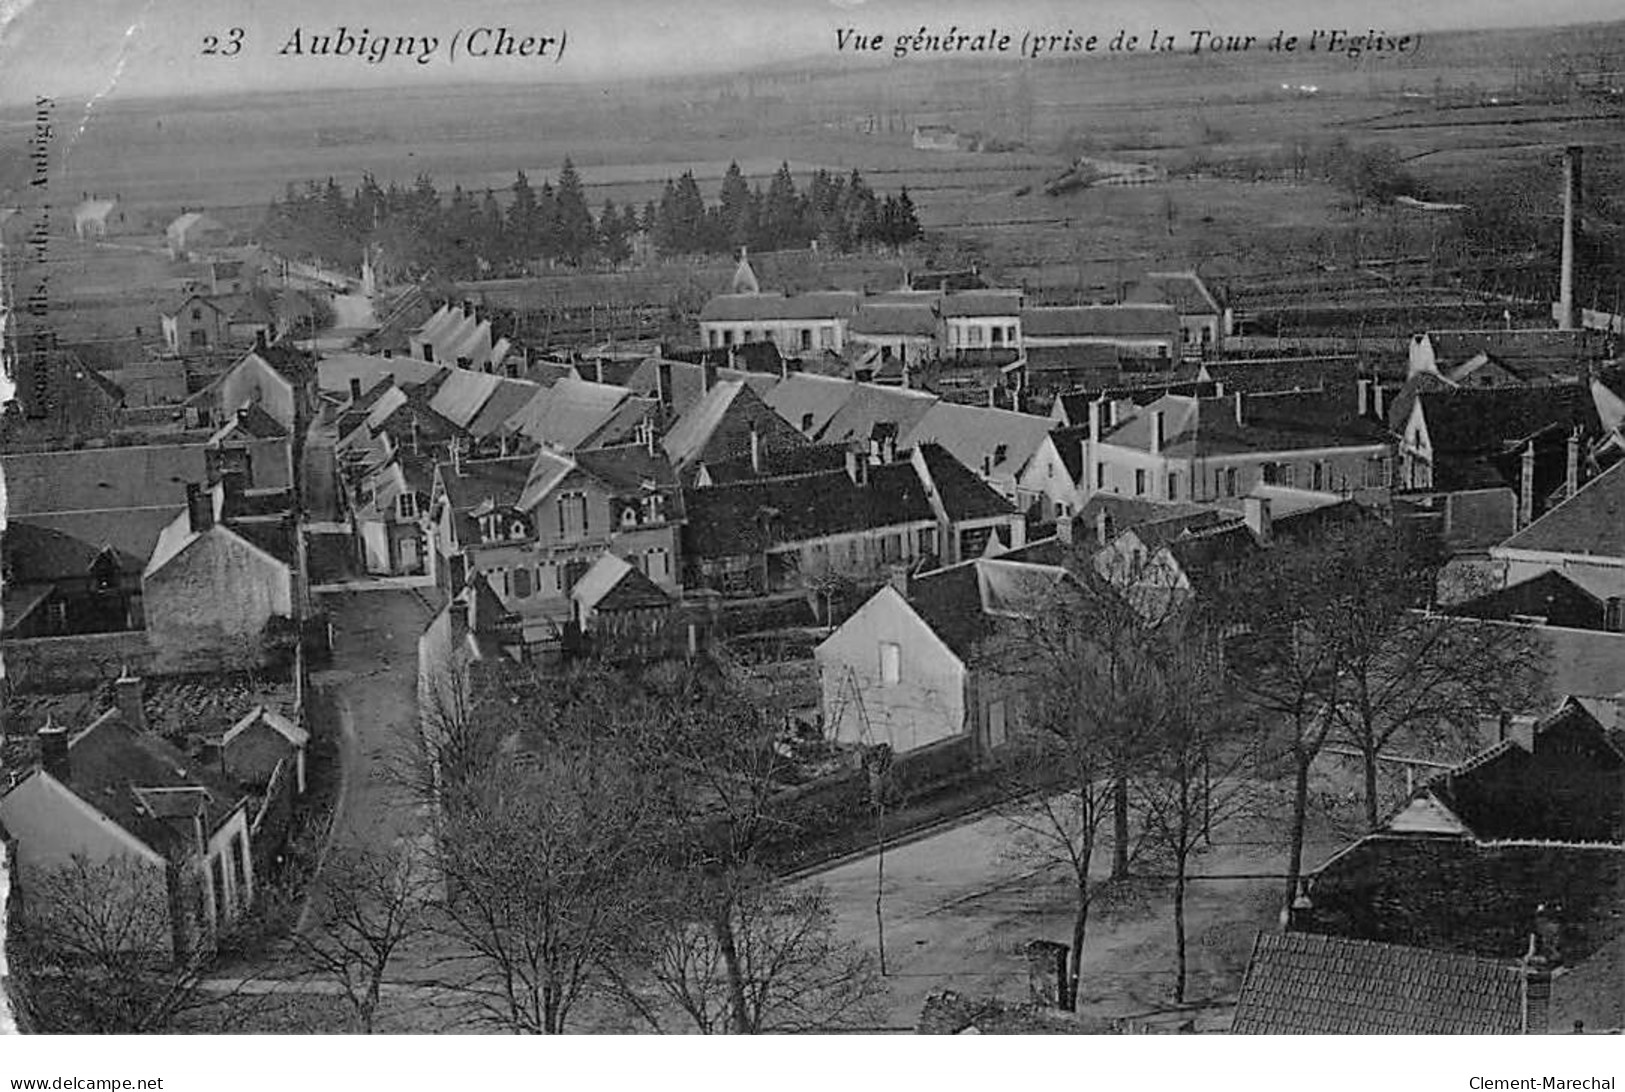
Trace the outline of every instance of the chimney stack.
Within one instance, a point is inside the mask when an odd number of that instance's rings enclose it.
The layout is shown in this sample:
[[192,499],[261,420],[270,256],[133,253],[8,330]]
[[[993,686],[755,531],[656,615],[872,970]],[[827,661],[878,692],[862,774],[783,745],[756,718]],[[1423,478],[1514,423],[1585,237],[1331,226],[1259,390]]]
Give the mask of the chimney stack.
[[256,351],[261,352],[265,351],[268,347],[265,328],[261,327],[256,329],[255,334],[255,347]]
[[1097,512],[1096,521],[1096,537],[1098,545],[1103,547],[1110,544],[1113,531],[1111,515],[1104,507]]
[[1158,409],[1151,414],[1151,422],[1150,449],[1152,454],[1160,454],[1165,443],[1165,411]]
[[846,451],[846,468],[848,476],[855,485],[862,486],[867,485],[867,475],[868,463],[863,452],[855,447],[848,447]]
[[761,435],[753,422],[750,429],[749,438],[749,448],[752,473],[759,476],[763,471],[763,457]]
[[1522,453],[1520,483],[1518,522],[1520,528],[1528,526],[1533,520],[1535,480],[1535,451],[1532,439],[1525,446]]
[[673,371],[672,364],[668,361],[662,361],[657,364],[657,396],[659,404],[666,407],[673,406],[674,397],[672,389]]
[[352,403],[356,403],[360,401],[362,396],[362,385],[359,377],[352,377],[349,381],[349,385],[350,399]]
[[449,603],[448,610],[451,633],[454,642],[460,641],[467,636],[469,628],[469,603],[460,595]]
[[1369,416],[1371,405],[1370,391],[1371,385],[1370,380],[1361,376],[1357,381],[1357,411],[1359,416],[1363,418]]
[[1582,147],[1570,145],[1565,151],[1564,178],[1564,201],[1561,270],[1558,322],[1559,330],[1575,330],[1579,326],[1575,294],[1575,273],[1574,268],[1576,233],[1581,201]]
[[909,598],[911,576],[909,563],[904,562],[890,564],[888,571],[888,582],[893,589],[906,600]]
[[450,445],[453,473],[460,478],[463,472],[463,441],[459,438],[453,438]]
[[212,528],[214,521],[213,498],[211,493],[205,490],[197,483],[188,482],[186,486],[186,501],[191,532],[203,534]]
[[1235,422],[1238,426],[1245,425],[1244,400],[1244,392],[1238,390],[1234,392],[1233,397]]
[[1567,443],[1566,488],[1565,498],[1574,496],[1579,487],[1580,454],[1581,438],[1580,430],[1577,426],[1575,430],[1569,437]]
[[1243,497],[1243,512],[1245,524],[1261,545],[1268,545],[1272,539],[1271,505],[1269,499],[1251,495]]
[[115,682],[115,697],[117,706],[124,721],[133,731],[144,732],[148,729],[144,706],[144,685],[141,679],[130,675],[127,667]]
[[48,713],[45,724],[37,731],[42,765],[45,771],[58,781],[66,783],[71,779],[71,764],[69,750],[70,739],[68,731],[65,727],[55,724]]

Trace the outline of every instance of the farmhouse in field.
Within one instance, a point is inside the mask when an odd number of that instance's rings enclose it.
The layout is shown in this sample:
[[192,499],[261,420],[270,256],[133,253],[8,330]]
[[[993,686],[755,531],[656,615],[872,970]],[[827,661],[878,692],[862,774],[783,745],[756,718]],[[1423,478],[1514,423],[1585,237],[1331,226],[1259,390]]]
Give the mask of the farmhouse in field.
[[936,124],[916,126],[912,134],[912,145],[916,150],[935,151],[956,151],[960,148],[959,136],[951,126]]

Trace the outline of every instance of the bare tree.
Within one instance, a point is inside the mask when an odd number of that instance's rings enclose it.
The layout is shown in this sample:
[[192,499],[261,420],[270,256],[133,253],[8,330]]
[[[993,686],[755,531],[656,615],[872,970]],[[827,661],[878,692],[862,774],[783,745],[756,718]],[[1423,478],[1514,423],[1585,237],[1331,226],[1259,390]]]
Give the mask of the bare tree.
[[170,1028],[182,1012],[205,1002],[199,990],[207,964],[208,950],[193,950],[175,928],[165,870],[125,855],[97,861],[78,855],[56,867],[33,866],[20,875],[19,928],[11,940],[17,983],[32,1022],[44,1030],[82,1034],[124,1034],[158,1032]]
[[[685,1022],[702,1034],[727,1033],[824,1032],[861,1026],[872,1020],[882,985],[871,955],[837,938],[833,915],[821,887],[793,892],[751,885],[727,900],[731,920],[726,931],[682,915],[666,922],[649,951],[645,973],[659,1001],[681,1013]],[[641,999],[637,1009],[655,1030],[662,1030],[661,1007]]]
[[1257,796],[1255,780],[1257,763],[1255,741],[1235,715],[1225,683],[1222,658],[1212,634],[1176,632],[1170,626],[1158,655],[1164,701],[1147,767],[1135,781],[1136,797],[1143,815],[1147,848],[1173,866],[1173,923],[1175,938],[1175,1004],[1186,1002],[1188,975],[1186,896],[1191,861],[1211,839],[1212,829],[1250,811]]
[[1015,849],[1024,857],[1067,869],[1074,897],[1069,977],[1076,984],[1098,881],[1092,875],[1104,824],[1114,816],[1115,876],[1122,879],[1135,847],[1130,841],[1127,786],[1144,751],[1145,725],[1156,722],[1160,700],[1158,673],[1146,642],[1154,630],[1125,594],[1081,564],[1081,576],[1058,581],[1012,617],[980,650],[979,662],[994,667],[1023,711],[1012,737],[1005,768],[1016,796],[1006,813],[1016,832]]
[[575,739],[549,741],[534,759],[496,763],[446,801],[435,863],[447,887],[444,911],[436,916],[437,930],[453,947],[439,962],[446,975],[440,983],[461,997],[475,1019],[526,1034],[560,1034],[583,997],[610,985],[608,968],[646,913],[650,788],[636,780],[635,767],[613,747]]
[[349,1007],[356,1032],[372,1034],[386,976],[404,948],[429,932],[428,905],[436,889],[425,850],[405,841],[383,850],[342,848],[324,862],[314,925],[291,936],[292,952],[306,974],[336,984]]
[[1380,823],[1378,779],[1379,759],[1397,738],[1418,746],[1437,743],[1476,747],[1478,726],[1484,719],[1538,708],[1548,700],[1547,649],[1527,627],[1481,625],[1423,610],[1437,581],[1437,566],[1384,525],[1374,522],[1338,539],[1334,561],[1362,576],[1342,599],[1344,611],[1330,618],[1327,636],[1336,646],[1340,684],[1335,710],[1338,735],[1359,751],[1362,760],[1365,822],[1373,831]]

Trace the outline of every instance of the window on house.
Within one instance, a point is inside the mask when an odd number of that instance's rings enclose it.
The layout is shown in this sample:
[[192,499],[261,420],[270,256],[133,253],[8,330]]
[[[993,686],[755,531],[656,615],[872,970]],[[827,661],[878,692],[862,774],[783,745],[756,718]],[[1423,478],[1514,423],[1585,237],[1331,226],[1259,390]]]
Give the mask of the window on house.
[[896,685],[900,680],[900,644],[892,642],[882,642],[879,647],[880,651],[880,677],[882,685]]
[[1167,489],[1167,497],[1170,501],[1178,498],[1178,478],[1176,474],[1169,474],[1166,481]]
[[1144,495],[1146,491],[1146,483],[1147,475],[1145,469],[1135,469],[1135,495]]
[[811,328],[802,328],[800,331],[800,348],[803,350],[811,350],[813,341],[813,333]]
[[531,571],[527,568],[514,568],[512,576],[514,597],[523,599],[531,596],[533,590],[532,586]]
[[207,332],[202,329],[195,329],[189,332],[189,344],[193,347],[205,347],[207,344]]
[[1095,469],[1095,489],[1104,489],[1105,485],[1106,467],[1104,463],[1097,463]]
[[192,311],[192,317],[193,321],[201,321],[203,316],[200,308],[194,308]]
[[1018,340],[1017,325],[1009,325],[1006,331],[1006,339],[1008,343],[1012,345],[1016,344]]
[[1367,460],[1365,465],[1364,484],[1368,487],[1379,488],[1387,484],[1387,473],[1386,462],[1380,457],[1374,457]]
[[1003,344],[1004,338],[1004,329],[1000,327],[995,327],[991,329],[991,344],[995,346],[999,346]]
[[1265,462],[1261,467],[1262,482],[1267,485],[1271,485],[1278,484],[1280,473],[1280,465],[1274,462]]
[[223,925],[227,919],[226,874],[223,859],[219,854],[211,858],[211,877],[214,913],[217,925]]
[[834,346],[834,328],[829,326],[820,327],[819,334],[819,347],[822,349],[832,349]]
[[1325,479],[1325,464],[1318,462],[1312,465],[1312,488],[1317,491],[1324,489]]
[[814,421],[814,414],[809,412],[802,415],[800,429],[805,433],[810,433],[813,427]]
[[973,325],[967,328],[967,341],[970,346],[981,346],[983,343],[983,328],[977,325]]
[[1224,471],[1225,481],[1226,495],[1232,497],[1236,495],[1237,491],[1237,470],[1234,468],[1228,468]]
[[722,331],[722,345],[725,347],[731,347],[734,343],[735,338],[734,331],[730,329]]
[[916,544],[918,557],[935,553],[936,543],[936,532],[934,528],[923,528],[918,531]]
[[585,537],[588,531],[587,500],[585,493],[563,493],[558,499],[559,523],[562,537],[568,540]]
[[398,498],[398,515],[400,520],[405,521],[415,520],[419,514],[419,508],[416,495],[410,491],[402,493]]
[[430,363],[434,362],[434,349],[432,344],[425,342],[422,346],[423,360]]
[[995,699],[988,705],[988,733],[987,737],[989,749],[994,749],[1003,745],[1007,740],[1007,708],[1004,699]]

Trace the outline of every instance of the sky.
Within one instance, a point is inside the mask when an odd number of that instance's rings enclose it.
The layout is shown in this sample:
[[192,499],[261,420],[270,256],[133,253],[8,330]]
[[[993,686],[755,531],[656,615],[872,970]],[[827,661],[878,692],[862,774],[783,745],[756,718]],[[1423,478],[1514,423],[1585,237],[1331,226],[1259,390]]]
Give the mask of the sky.
[[[1255,34],[1329,27],[1394,32],[1459,28],[1570,24],[1620,18],[1619,0],[1566,0],[1537,6],[1518,0],[997,0],[926,2],[918,0],[486,0],[82,0],[0,0],[0,106],[27,102],[37,95],[89,102],[111,98],[250,90],[290,91],[308,87],[388,87],[430,82],[528,81],[538,84],[724,70],[800,58],[835,57],[836,28],[891,35],[921,26],[1096,33],[1156,26]],[[330,35],[342,27],[355,39],[426,37],[438,40],[429,63],[396,56],[375,64],[358,57],[285,56],[294,35]],[[564,38],[564,55],[559,59],[449,57],[452,40],[480,28],[508,30],[511,35]],[[214,37],[216,54],[206,56],[207,36]]]

